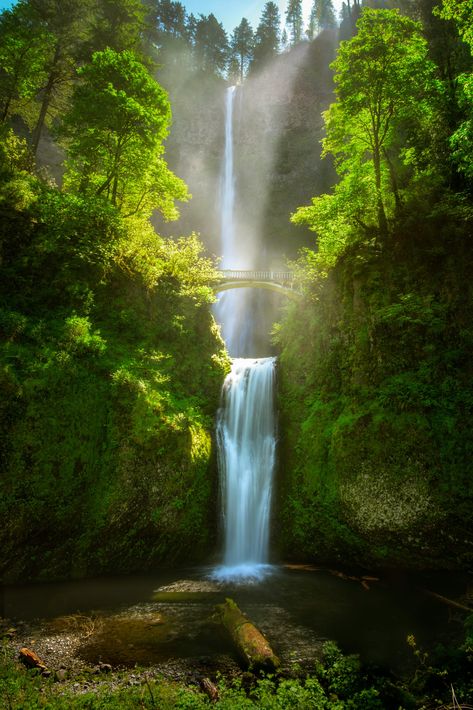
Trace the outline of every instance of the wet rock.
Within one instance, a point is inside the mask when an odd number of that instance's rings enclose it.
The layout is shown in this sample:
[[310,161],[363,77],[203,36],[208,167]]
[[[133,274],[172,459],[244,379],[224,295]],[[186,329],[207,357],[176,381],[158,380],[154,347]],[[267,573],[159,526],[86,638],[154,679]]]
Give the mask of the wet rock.
[[106,663],[102,663],[98,665],[99,672],[104,673],[108,673],[112,671],[112,667],[111,664]]

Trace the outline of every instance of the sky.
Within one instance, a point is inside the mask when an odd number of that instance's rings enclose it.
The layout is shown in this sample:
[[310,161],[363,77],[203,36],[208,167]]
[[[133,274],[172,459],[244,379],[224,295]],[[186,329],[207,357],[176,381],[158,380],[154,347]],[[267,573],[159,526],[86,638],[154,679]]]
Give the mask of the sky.
[[[266,0],[180,0],[186,7],[189,12],[206,14],[213,13],[218,20],[222,22],[226,30],[230,33],[237,26],[243,17],[247,18],[254,29],[258,25],[262,10]],[[312,0],[303,0],[304,15],[306,20],[309,16]],[[283,19],[287,2],[286,0],[274,0],[278,3]],[[334,0],[334,5],[337,15],[342,5],[342,0]]]
[[[230,33],[239,23],[243,16],[247,18],[255,29],[258,24],[260,16],[266,0],[180,0],[185,6],[188,11],[197,14],[201,13],[206,15],[213,13],[218,20],[222,22],[226,30]],[[312,0],[303,0],[304,12],[307,20],[310,10]],[[10,0],[0,0],[0,10],[8,8],[14,3]],[[286,0],[279,0],[278,4],[283,18],[286,5]],[[343,0],[334,0],[334,5],[338,14]]]

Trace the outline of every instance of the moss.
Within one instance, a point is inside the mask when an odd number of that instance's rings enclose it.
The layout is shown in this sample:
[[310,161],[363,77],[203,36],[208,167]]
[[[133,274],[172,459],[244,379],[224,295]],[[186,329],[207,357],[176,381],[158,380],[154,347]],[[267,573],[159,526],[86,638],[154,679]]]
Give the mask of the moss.
[[[2,518],[0,570],[3,581],[73,577],[106,572],[126,572],[185,559],[202,559],[212,547],[216,513],[212,493],[215,475],[212,429],[222,381],[230,363],[210,312],[211,294],[206,284],[213,272],[210,263],[201,256],[197,239],[165,242],[145,225],[139,230],[118,218],[108,207],[81,204],[50,189],[44,201],[21,207],[20,234],[6,229],[2,234],[3,260],[0,264],[0,410],[2,473],[0,485],[0,514]],[[80,271],[80,262],[94,260],[94,267]]]
[[471,506],[473,498],[471,458],[473,440],[470,426],[473,396],[469,351],[472,331],[467,317],[473,298],[467,274],[473,265],[459,228],[451,225],[438,228],[449,260],[439,261],[431,245],[439,241],[439,232],[424,222],[421,241],[402,252],[396,242],[388,255],[354,249],[342,258],[326,279],[310,285],[306,299],[290,306],[276,334],[282,349],[280,358],[281,468],[278,541],[286,554],[304,559],[340,560],[361,564],[467,567],[472,563]]

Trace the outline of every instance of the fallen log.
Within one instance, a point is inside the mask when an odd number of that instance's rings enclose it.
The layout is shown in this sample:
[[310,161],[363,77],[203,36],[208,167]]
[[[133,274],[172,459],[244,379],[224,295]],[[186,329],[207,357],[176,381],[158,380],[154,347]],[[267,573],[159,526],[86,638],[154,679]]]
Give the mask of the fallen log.
[[245,662],[250,670],[255,671],[263,670],[268,671],[274,671],[280,666],[280,661],[271,648],[270,644],[261,632],[241,611],[233,600],[227,598],[225,603],[217,606],[217,611],[220,621],[228,632],[239,654]]
[[20,649],[19,654],[19,658],[22,663],[29,668],[35,668],[39,670],[43,673],[47,672],[47,668],[43,661],[39,657],[35,652],[25,647]]
[[203,678],[200,682],[200,686],[203,692],[208,696],[209,700],[213,703],[217,702],[219,699],[219,693],[217,688],[212,682],[209,678]]

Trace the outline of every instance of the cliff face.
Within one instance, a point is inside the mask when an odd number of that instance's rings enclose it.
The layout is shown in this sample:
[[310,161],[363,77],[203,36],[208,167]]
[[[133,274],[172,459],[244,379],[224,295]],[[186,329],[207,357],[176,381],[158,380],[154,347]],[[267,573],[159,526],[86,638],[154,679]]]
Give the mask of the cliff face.
[[276,525],[279,544],[287,556],[374,566],[471,569],[473,561],[472,510],[473,497],[471,408],[473,404],[471,346],[472,331],[469,316],[473,295],[470,283],[471,256],[460,223],[447,225],[441,221],[419,224],[408,233],[394,234],[395,243],[389,254],[346,255],[321,285],[317,297],[293,305],[282,323],[279,337],[282,350],[280,359],[281,459],[279,506]]
[[[327,32],[311,43],[305,43],[281,55],[263,71],[249,78],[237,90],[234,114],[234,145],[237,201],[236,222],[242,252],[249,253],[255,265],[268,266],[270,261],[280,261],[285,256],[294,257],[300,246],[313,243],[313,238],[307,230],[293,227],[289,221],[290,213],[317,193],[328,189],[335,179],[329,160],[321,161],[322,114],[332,99],[332,80],[329,65],[335,55],[336,36]],[[223,81],[203,75],[183,76],[174,65],[166,67],[157,78],[169,91],[174,117],[171,135],[167,143],[167,158],[171,168],[187,182],[194,199],[183,208],[179,222],[168,227],[160,225],[158,229],[175,233],[198,231],[212,253],[219,254],[220,217],[219,212],[220,182],[224,149],[225,98],[226,86]]]
[[238,153],[237,170],[241,213],[249,216],[246,221],[256,225],[263,261],[285,257],[294,258],[301,246],[314,245],[313,235],[307,230],[294,227],[288,220],[297,207],[310,201],[311,196],[329,189],[335,178],[330,162],[320,157],[323,134],[322,112],[327,109],[333,98],[333,82],[329,66],[335,54],[336,36],[326,31],[313,42],[301,45],[282,55],[264,72],[248,80],[242,89],[237,136]]
[[30,175],[18,175],[0,188],[0,497],[0,580],[4,583],[40,579],[69,578],[156,568],[160,563],[203,559],[215,548],[216,508],[215,498],[216,478],[212,434],[221,385],[228,367],[226,354],[210,313],[207,264],[199,259],[199,244],[193,240],[169,243],[156,236],[144,223],[130,224],[102,203],[90,203],[47,186]]

